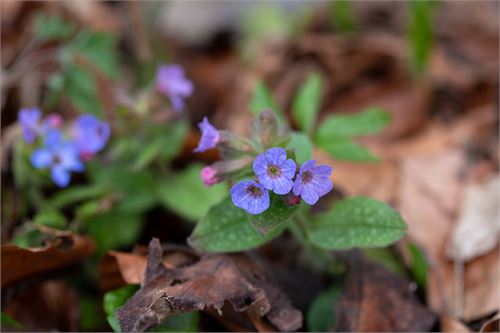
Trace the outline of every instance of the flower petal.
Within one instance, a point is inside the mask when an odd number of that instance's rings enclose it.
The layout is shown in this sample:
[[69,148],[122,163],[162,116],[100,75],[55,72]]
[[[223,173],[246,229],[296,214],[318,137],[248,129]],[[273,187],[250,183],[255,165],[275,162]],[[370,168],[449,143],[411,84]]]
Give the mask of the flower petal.
[[286,178],[293,179],[296,173],[296,163],[291,159],[289,159],[287,160],[280,165],[282,173]]
[[278,166],[282,164],[286,159],[287,156],[285,148],[275,147],[274,148],[270,148],[264,153],[269,164],[277,165]]
[[306,171],[310,171],[315,167],[316,161],[314,160],[308,160],[302,165],[300,169],[300,173],[302,173]]
[[259,154],[254,161],[253,165],[253,169],[254,173],[258,176],[263,174],[267,174],[268,163],[266,158],[264,154]]
[[309,205],[313,205],[319,200],[319,196],[315,189],[311,184],[306,184],[308,185],[303,185],[302,189],[301,194],[302,199]]
[[280,177],[273,180],[273,189],[274,193],[281,195],[287,194],[291,191],[294,184],[293,181],[285,177]]
[[54,182],[55,183],[60,187],[65,187],[69,184],[70,178],[70,173],[64,167],[60,166],[54,166],[51,171],[51,177]]
[[31,162],[34,167],[38,169],[44,168],[48,168],[52,163],[53,155],[51,151],[47,149],[41,148],[34,151],[31,156]]

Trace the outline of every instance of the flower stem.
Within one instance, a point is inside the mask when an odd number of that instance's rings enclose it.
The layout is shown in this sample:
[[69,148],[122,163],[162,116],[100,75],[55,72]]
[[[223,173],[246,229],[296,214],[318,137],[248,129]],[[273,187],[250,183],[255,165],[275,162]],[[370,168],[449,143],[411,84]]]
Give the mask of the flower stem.
[[289,228],[291,232],[304,249],[312,254],[317,256],[321,261],[322,269],[327,273],[333,275],[337,275],[341,274],[345,272],[345,265],[337,260],[333,258],[331,251],[326,250],[314,244],[309,240],[307,226],[308,221],[305,215],[300,210],[295,214],[292,222]]

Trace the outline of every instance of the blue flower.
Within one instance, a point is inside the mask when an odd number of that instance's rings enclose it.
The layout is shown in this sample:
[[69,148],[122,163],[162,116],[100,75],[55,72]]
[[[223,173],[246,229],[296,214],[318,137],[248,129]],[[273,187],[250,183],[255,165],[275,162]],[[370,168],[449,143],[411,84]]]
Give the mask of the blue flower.
[[259,214],[269,208],[270,203],[270,199],[268,191],[260,184],[255,182],[251,180],[246,180],[238,183],[233,186],[230,191],[230,195],[234,205],[238,207],[242,208],[246,211],[251,214]]
[[198,147],[193,151],[197,153],[201,153],[207,150],[214,148],[220,140],[220,134],[218,130],[212,125],[211,125],[206,117],[204,117],[202,122],[199,123],[198,126],[201,132],[201,136]]
[[108,124],[91,115],[86,114],[78,117],[75,122],[73,128],[73,134],[76,145],[80,153],[85,156],[91,156],[104,148],[110,136],[110,128]]
[[26,143],[33,143],[38,136],[42,134],[43,128],[41,120],[41,115],[42,117],[41,111],[37,108],[24,108],[19,111],[18,116],[18,120],[21,125],[24,139]]
[[312,205],[318,201],[320,197],[328,193],[333,187],[330,177],[332,172],[332,168],[326,165],[320,165],[316,166],[316,160],[308,160],[301,167],[293,186],[293,192],[296,196],[300,195],[307,204]]
[[77,147],[71,142],[63,139],[61,131],[56,130],[50,130],[47,134],[45,138],[43,147],[35,150],[31,156],[31,162],[34,167],[38,169],[42,169],[51,168],[51,179],[60,187],[65,187],[69,184],[70,178],[70,172],[82,172],[84,169],[84,165],[79,159]]
[[258,155],[253,164],[253,169],[259,181],[266,189],[274,191],[277,194],[283,195],[289,193],[292,189],[294,183],[292,180],[296,172],[296,163],[291,159],[287,159],[287,154],[285,149],[277,147],[268,149],[265,153]]
[[178,65],[162,65],[157,69],[156,84],[157,89],[169,98],[175,111],[181,111],[184,106],[184,99],[190,96],[193,91],[193,84],[190,80],[186,78],[183,68]]

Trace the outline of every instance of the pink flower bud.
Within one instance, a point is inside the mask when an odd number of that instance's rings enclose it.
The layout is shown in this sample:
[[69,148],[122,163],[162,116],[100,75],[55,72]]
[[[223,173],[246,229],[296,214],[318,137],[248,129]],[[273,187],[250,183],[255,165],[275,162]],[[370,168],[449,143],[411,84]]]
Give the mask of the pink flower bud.
[[211,166],[207,166],[202,169],[200,174],[201,176],[202,182],[207,186],[211,186],[219,182],[219,180],[217,176],[217,170]]
[[47,125],[51,127],[52,128],[58,128],[62,125],[63,121],[62,117],[58,114],[53,113],[48,115],[47,114],[46,121]]

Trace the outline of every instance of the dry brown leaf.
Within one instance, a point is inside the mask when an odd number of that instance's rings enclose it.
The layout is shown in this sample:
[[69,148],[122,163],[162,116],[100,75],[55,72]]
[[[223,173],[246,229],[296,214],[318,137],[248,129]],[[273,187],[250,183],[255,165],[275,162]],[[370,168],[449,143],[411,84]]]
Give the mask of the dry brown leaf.
[[436,320],[436,316],[420,303],[417,298],[410,290],[410,282],[390,272],[386,269],[366,259],[358,252],[352,252],[347,254],[349,270],[345,280],[343,293],[335,307],[335,331],[377,332],[386,331],[412,331],[417,332],[428,331],[433,325]]
[[342,191],[347,195],[364,195],[388,202],[392,202],[396,197],[399,184],[399,171],[398,164],[392,159],[384,159],[379,163],[358,163],[334,160],[326,153],[320,150],[314,150],[314,158],[323,163],[334,166],[334,171],[331,178],[336,187]]
[[251,316],[264,317],[280,330],[285,331],[296,330],[302,326],[302,315],[299,311],[292,307],[289,301],[276,286],[271,284],[260,267],[243,254],[235,254],[231,255],[221,254],[204,255],[197,262],[172,269],[167,268],[163,263],[163,251],[158,240],[154,238],[149,245],[148,261],[144,277],[143,285],[139,291],[127,301],[125,305],[117,310],[117,317],[123,331],[143,331],[158,324],[167,316],[178,313],[208,309],[215,309],[221,314],[224,302],[229,302],[236,311],[245,313]]
[[496,176],[481,184],[471,184],[466,187],[463,201],[461,207],[459,218],[453,232],[452,237],[448,245],[447,254],[452,259],[464,262],[469,261],[494,249],[498,243],[500,235],[500,209],[498,205],[500,201],[500,177]]
[[59,231],[54,233],[57,237],[53,242],[44,247],[27,249],[19,247],[15,245],[3,245],[1,248],[1,255],[2,259],[1,266],[1,286],[3,288],[17,281],[39,274],[63,267],[81,260],[89,256],[95,249],[95,244],[90,238],[66,232]]
[[14,298],[5,302],[2,305],[5,312],[17,321],[21,323],[24,331],[78,331],[80,322],[77,291],[61,281],[47,281],[27,290],[23,290]]
[[497,247],[487,254],[477,258],[464,265],[463,300],[463,309],[458,309],[464,312],[462,318],[466,321],[471,321],[485,316],[493,312],[500,311],[500,248]]
[[465,324],[449,315],[445,315],[447,314],[441,316],[441,332],[452,332],[467,333],[472,331],[465,325]]
[[[147,259],[144,253],[127,253],[115,251],[110,251],[102,259],[100,267],[100,290],[105,291],[115,289],[125,284],[142,284],[147,264]],[[163,260],[163,264],[168,268],[174,269],[175,267],[189,263],[193,261],[192,255],[179,251],[165,254]]]
[[500,330],[500,314],[497,314],[495,317],[489,320],[481,326],[480,332],[499,332]]

